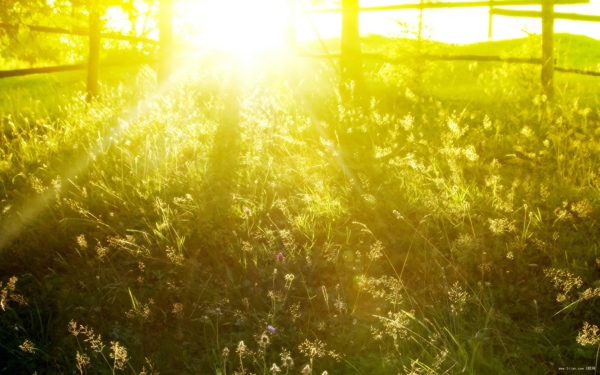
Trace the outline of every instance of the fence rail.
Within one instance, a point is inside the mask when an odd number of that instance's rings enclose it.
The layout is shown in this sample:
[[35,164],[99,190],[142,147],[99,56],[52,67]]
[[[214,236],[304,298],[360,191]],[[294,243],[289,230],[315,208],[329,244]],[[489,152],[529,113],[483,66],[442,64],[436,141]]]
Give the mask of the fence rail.
[[20,76],[38,74],[50,73],[70,71],[81,70],[87,69],[87,63],[81,63],[79,64],[63,65],[47,67],[32,68],[24,69],[4,70],[0,71],[0,78],[4,78]]
[[[25,28],[35,32],[50,33],[68,35],[83,36],[88,37],[90,32],[88,28],[80,27],[64,28],[28,25],[19,25],[3,23],[0,23],[0,28],[8,30],[13,30],[17,31],[20,29]],[[101,32],[100,37],[105,39],[109,39],[125,41],[137,43],[145,43],[158,45],[160,41],[153,39],[144,37],[124,35],[112,32],[104,33]]]
[[[86,70],[88,67],[88,63],[80,63],[76,64],[71,64],[54,66],[33,68],[6,70],[0,70],[0,78],[4,78],[21,76],[61,72],[82,70]],[[146,59],[142,60],[122,62],[109,62],[100,64],[101,67],[135,66],[136,65],[157,63],[158,59]]]
[[[449,2],[427,3],[404,4],[383,6],[363,7],[359,8],[359,12],[382,11],[416,9],[418,10],[429,9],[459,8],[476,7],[516,6],[539,5],[543,4],[543,0],[505,0],[493,1],[487,0],[485,1],[469,1]],[[342,8],[328,8],[326,9],[314,9],[298,10],[299,13],[338,13],[342,12]],[[589,4],[591,0],[555,0],[554,5],[566,5]]]
[[[490,62],[498,62],[520,64],[542,65],[542,58],[529,58],[507,57],[495,55],[446,55],[424,54],[414,58],[430,61],[467,61]],[[362,55],[366,59],[379,61],[384,63],[397,64],[405,63],[407,59],[391,58],[381,54],[366,53]],[[580,69],[575,69],[555,66],[553,70],[561,72],[578,74],[583,75],[600,76],[600,72],[596,71]],[[298,56],[303,58],[326,59],[339,58],[341,54],[298,53]]]
[[[358,28],[358,14],[362,12],[416,9],[422,12],[426,9],[438,9],[480,7],[489,7],[490,24],[488,34],[491,38],[492,15],[515,17],[530,17],[542,19],[542,58],[528,58],[470,55],[421,55],[416,58],[435,61],[495,61],[500,62],[542,65],[542,86],[550,99],[553,94],[553,71],[557,71],[595,76],[600,76],[600,72],[559,67],[554,67],[553,41],[554,31],[554,20],[558,19],[589,22],[600,22],[600,16],[569,13],[554,12],[554,5],[588,4],[591,0],[488,0],[427,3],[423,0],[419,3],[366,7],[358,7],[358,0],[344,0],[341,5],[353,3],[350,11],[344,8],[322,9],[292,9],[290,14],[299,13],[306,14],[308,18],[313,13],[342,13],[342,18],[351,17]],[[101,38],[127,41],[133,43],[147,43],[159,46],[159,81],[165,81],[171,73],[173,56],[172,16],[173,0],[159,0],[159,26],[160,36],[159,40],[108,32],[101,32],[100,17],[96,3],[89,12],[89,28],[78,27],[66,28],[0,23],[0,28],[18,31],[22,26],[32,31],[83,36],[89,37],[90,45],[87,64],[78,64],[5,71],[0,71],[0,78],[19,76],[24,75],[88,69],[88,91],[90,98],[97,95],[100,42]],[[359,47],[357,58],[363,57],[396,64],[401,61],[376,54],[361,54]],[[503,6],[523,6],[526,5],[541,5],[542,11],[524,11],[496,8]],[[342,54],[305,54],[300,57],[325,58],[340,58],[347,61]],[[342,41],[346,34],[346,45],[351,41],[356,44],[358,33],[349,39],[342,27]],[[134,61],[126,65],[131,65],[145,62]],[[290,5],[295,0],[289,0]]]
[[600,76],[600,72],[587,70],[575,69],[560,67],[555,67],[555,70],[558,71],[568,73],[573,73],[582,75],[599,76]]
[[[514,17],[541,18],[542,18],[542,12],[538,11],[523,11],[519,10],[499,9],[491,9],[490,14],[494,15]],[[575,13],[554,12],[554,19],[569,20],[575,21],[594,22],[600,22],[600,16],[594,15],[579,14]]]
[[[423,54],[414,57],[415,59],[419,59],[431,61],[470,61],[493,62],[501,62],[527,64],[540,65],[542,60],[539,58],[528,58],[508,57],[492,55],[447,55]],[[398,64],[406,62],[406,59],[392,58],[381,54],[371,53],[364,53],[363,56],[366,59],[374,60],[387,63]],[[305,53],[299,53],[298,56],[308,58],[324,59],[339,58],[341,54],[327,54]]]
[[[23,25],[4,23],[0,23],[0,29],[17,31],[24,27],[34,32],[52,33],[66,35],[74,35],[87,37],[89,41],[88,59],[87,63],[46,67],[0,71],[0,78],[4,78],[34,74],[49,73],[87,69],[87,83],[88,101],[98,95],[99,89],[98,79],[100,66],[112,66],[116,64],[100,64],[101,39],[109,39],[125,41],[132,43],[142,43],[158,45],[160,54],[158,62],[159,70],[159,81],[164,82],[171,73],[173,47],[172,46],[172,32],[172,0],[160,0],[159,16],[161,20],[159,23],[160,41],[140,36],[126,35],[110,32],[102,32],[100,7],[97,0],[91,0],[87,3],[88,19],[88,28],[80,27],[65,28],[31,25]],[[146,62],[138,60],[126,63],[124,65],[135,65]],[[123,65],[123,63],[118,63],[115,65]]]
[[[417,57],[425,60],[466,61],[494,61],[510,63],[518,63],[542,65],[541,79],[544,92],[551,100],[554,94],[554,71],[582,74],[594,76],[600,76],[600,72],[559,67],[555,67],[554,46],[554,23],[555,19],[591,22],[600,22],[600,16],[571,13],[554,12],[554,5],[583,4],[588,4],[590,0],[507,0],[467,1],[427,3],[423,0],[419,3],[369,7],[358,7],[357,0],[342,0],[342,8],[320,9],[309,9],[303,8],[296,12],[305,14],[310,18],[310,14],[329,13],[341,12],[343,20],[348,13],[356,15],[361,12],[416,9],[420,11],[419,32],[419,40],[421,33],[423,10],[428,9],[438,9],[480,7],[489,7],[489,15],[488,38],[491,39],[492,33],[492,23],[493,15],[516,17],[527,17],[542,18],[542,58],[527,58],[492,56],[468,55],[422,55]],[[541,11],[524,11],[496,8],[503,6],[523,6],[526,5],[541,5]],[[318,58],[328,58],[339,57],[344,60],[343,49],[341,56],[337,55],[303,54],[300,56]],[[393,63],[402,61],[364,54],[364,57]],[[342,31],[342,45],[344,40],[343,29]],[[353,4],[354,8],[344,4]]]

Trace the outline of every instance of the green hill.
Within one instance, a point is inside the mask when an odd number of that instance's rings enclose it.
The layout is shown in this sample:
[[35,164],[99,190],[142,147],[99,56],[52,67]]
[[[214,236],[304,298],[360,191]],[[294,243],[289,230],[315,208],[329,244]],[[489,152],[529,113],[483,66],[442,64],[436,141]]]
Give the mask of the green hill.
[[[498,55],[508,57],[539,57],[541,53],[541,38],[538,34],[523,38],[467,44],[453,44],[431,41],[423,41],[422,48],[426,51],[433,51],[446,54]],[[600,41],[587,36],[561,33],[556,33],[555,38],[555,49],[557,56],[557,65],[562,67],[579,69],[600,70]],[[363,48],[365,53],[377,53],[388,54],[392,51],[397,51],[401,47],[410,52],[417,51],[418,40],[413,39],[395,38],[378,35],[368,35],[363,38]],[[319,41],[312,41],[301,44],[302,50],[318,53],[325,53]],[[327,49],[332,53],[339,53],[340,38],[332,38],[324,40]]]

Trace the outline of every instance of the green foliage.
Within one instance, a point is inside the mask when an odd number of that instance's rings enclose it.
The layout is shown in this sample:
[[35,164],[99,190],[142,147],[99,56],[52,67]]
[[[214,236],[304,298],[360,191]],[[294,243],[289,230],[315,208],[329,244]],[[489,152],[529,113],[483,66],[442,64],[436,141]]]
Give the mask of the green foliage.
[[[0,299],[0,370],[9,373],[238,373],[387,374],[410,373],[551,373],[566,365],[595,366],[598,344],[598,272],[600,253],[595,225],[598,217],[600,116],[597,93],[567,91],[553,104],[537,94],[537,73],[524,68],[517,77],[511,65],[469,68],[461,63],[430,64],[420,73],[415,65],[381,69],[369,75],[373,98],[367,110],[339,102],[327,65],[306,65],[300,75],[289,62],[250,66],[236,78],[223,61],[182,72],[171,88],[156,95],[154,73],[147,68],[103,84],[102,99],[90,105],[84,99],[82,86],[31,78],[1,82],[14,100],[1,102],[0,199]],[[426,78],[419,87],[413,75],[418,73]]]
[[[0,54],[0,66],[4,69],[79,63],[87,59],[87,36],[49,33],[29,30],[28,26],[41,26],[83,31],[87,30],[90,11],[94,10],[100,13],[103,31],[144,36],[155,28],[156,24],[153,20],[156,16],[156,10],[152,8],[152,2],[147,1],[119,0],[77,1],[45,1],[33,0],[21,1],[3,0],[0,4],[0,22],[18,27],[16,28],[0,28],[0,44],[2,48]],[[104,61],[108,51],[118,54],[126,51],[136,56],[153,53],[154,47],[132,45],[128,43],[104,39]],[[139,22],[143,18],[143,29],[138,30]]]

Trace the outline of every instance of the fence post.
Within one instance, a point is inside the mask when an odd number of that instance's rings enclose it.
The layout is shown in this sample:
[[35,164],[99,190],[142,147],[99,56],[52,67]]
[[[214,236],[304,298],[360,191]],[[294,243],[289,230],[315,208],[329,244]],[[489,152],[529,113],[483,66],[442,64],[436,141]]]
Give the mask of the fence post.
[[[353,95],[355,100],[360,100],[362,96],[364,87],[363,77],[361,45],[359,26],[359,0],[342,0],[342,23],[341,44],[340,67],[341,72],[340,91],[343,98],[350,99]],[[354,86],[352,91],[352,85]]]
[[92,98],[98,96],[99,90],[98,77],[99,79],[99,65],[101,41],[100,36],[100,16],[97,2],[93,1],[87,4],[91,4],[89,11],[89,46],[88,63],[87,86],[87,100],[88,102],[92,101]]
[[173,0],[160,0],[159,9],[159,64],[157,76],[159,85],[169,81],[173,68]]
[[[422,36],[423,22],[423,8],[424,0],[420,0],[420,3],[421,7],[419,10],[419,15],[418,30],[418,34],[419,50],[421,47]],[[418,52],[421,53],[421,51]]]
[[488,40],[490,41],[492,40],[493,30],[493,0],[490,0],[489,14],[488,25]]
[[543,0],[542,5],[542,70],[541,75],[542,85],[544,93],[549,100],[552,100],[554,96],[554,84],[553,80],[554,72],[554,42],[553,38],[554,30],[554,0]]

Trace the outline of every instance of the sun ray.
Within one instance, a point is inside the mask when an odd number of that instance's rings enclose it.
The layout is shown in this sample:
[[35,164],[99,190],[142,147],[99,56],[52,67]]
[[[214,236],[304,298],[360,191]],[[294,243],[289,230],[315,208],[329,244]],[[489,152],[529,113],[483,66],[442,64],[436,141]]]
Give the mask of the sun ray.
[[285,24],[288,12],[285,2],[274,0],[242,1],[238,0],[224,0],[218,1],[190,2],[185,8],[186,12],[182,16],[182,23],[199,25],[200,34],[194,44],[201,45],[228,51],[233,51],[245,53],[267,48],[279,47],[283,45]]

